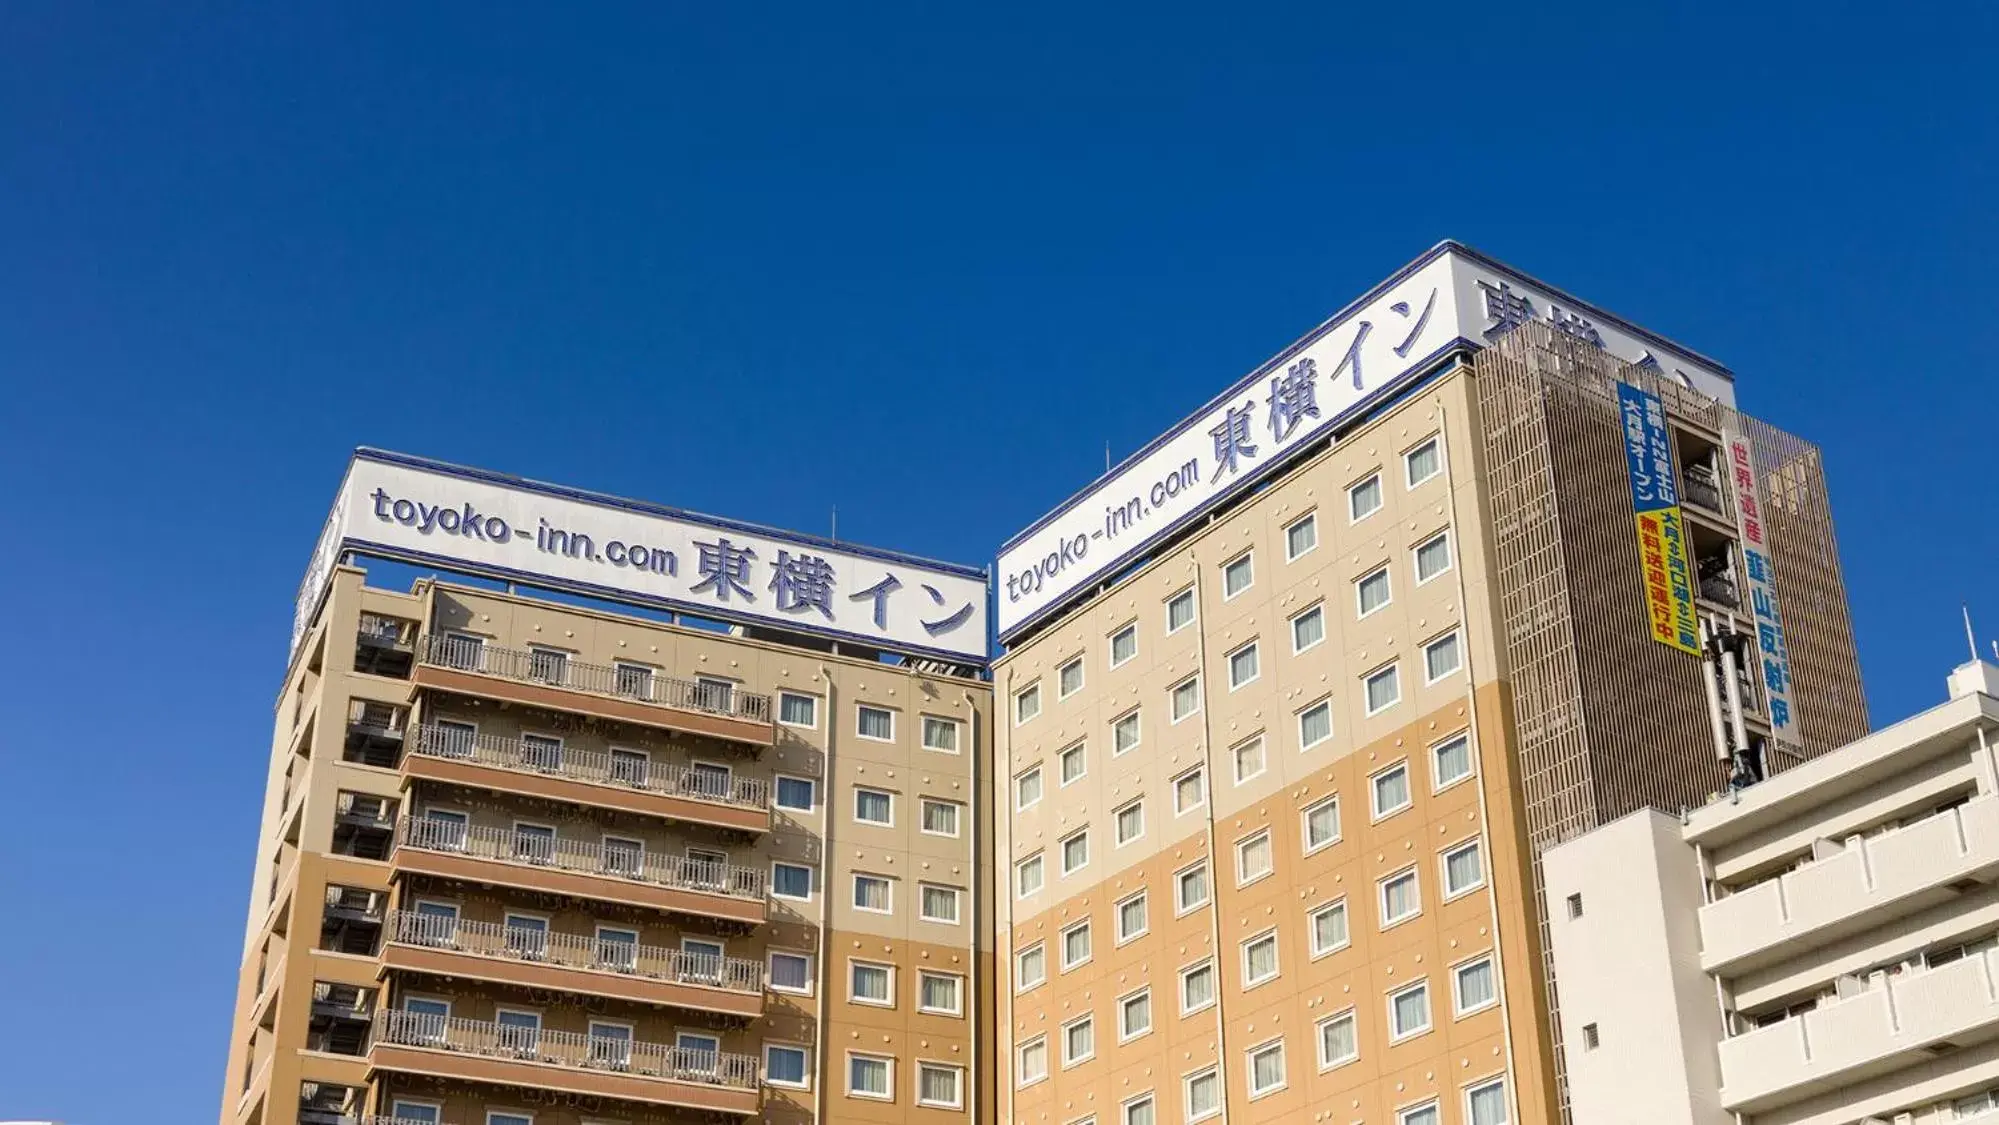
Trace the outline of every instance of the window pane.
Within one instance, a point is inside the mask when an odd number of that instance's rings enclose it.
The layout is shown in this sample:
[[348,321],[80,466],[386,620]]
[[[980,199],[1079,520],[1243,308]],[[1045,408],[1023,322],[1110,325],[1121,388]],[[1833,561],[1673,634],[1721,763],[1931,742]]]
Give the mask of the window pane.
[[1468,737],[1461,735],[1435,748],[1435,756],[1437,785],[1442,785],[1469,775],[1471,771],[1471,764]]
[[1420,986],[1396,995],[1392,1000],[1393,1030],[1397,1036],[1425,1028],[1429,1022],[1429,1010],[1426,986]]
[[1386,605],[1390,599],[1390,581],[1387,571],[1383,569],[1374,572],[1362,578],[1357,585],[1358,593],[1358,611],[1361,616],[1365,616]]
[[1483,960],[1457,969],[1458,1010],[1467,1011],[1486,1005],[1494,1000],[1494,983],[1492,966],[1490,960]]
[[1251,982],[1261,981],[1277,973],[1277,944],[1274,936],[1266,936],[1250,942],[1245,948],[1245,971],[1247,979]]
[[1043,858],[1038,854],[1020,862],[1017,867],[1018,895],[1025,896],[1038,892],[1044,883]]
[[1366,683],[1367,708],[1370,714],[1377,712],[1399,701],[1399,667],[1391,666],[1369,676]]
[[1332,731],[1332,722],[1330,702],[1326,700],[1300,713],[1299,720],[1301,749],[1313,747],[1331,737]]
[[1148,1097],[1140,1101],[1129,1104],[1124,1109],[1124,1125],[1155,1125],[1154,1103],[1152,1098]]
[[1407,806],[1411,800],[1406,767],[1399,766],[1378,775],[1374,778],[1374,802],[1377,815],[1388,813]]
[[1117,839],[1120,844],[1128,842],[1142,835],[1144,829],[1143,808],[1142,803],[1135,803],[1120,810],[1116,815],[1116,823]]
[[1200,770],[1195,770],[1177,779],[1175,783],[1175,794],[1176,812],[1184,812],[1199,806],[1204,799],[1203,783],[1205,774]]
[[1184,718],[1198,710],[1199,704],[1199,682],[1197,677],[1174,687],[1172,694],[1172,714],[1175,721]]
[[1315,516],[1308,516],[1287,528],[1287,557],[1294,559],[1314,547],[1317,541]]
[[1494,1082],[1472,1091],[1469,1096],[1469,1102],[1471,1125],[1506,1125],[1508,1121],[1504,1082]]
[[1121,1005],[1122,1034],[1127,1037],[1141,1033],[1150,1029],[1151,1025],[1149,991],[1125,999]]
[[1320,1025],[1320,1056],[1323,1064],[1331,1065],[1350,1060],[1358,1055],[1355,1018],[1350,1012],[1331,1019]]
[[1271,870],[1272,856],[1270,840],[1267,834],[1262,834],[1238,845],[1238,881],[1244,881],[1267,873]]
[[1038,945],[1019,954],[1017,969],[1017,983],[1024,987],[1040,983],[1045,977],[1045,949]]
[[1064,1061],[1072,1061],[1090,1056],[1094,1049],[1093,1020],[1087,1018],[1064,1028]]
[[1063,937],[1065,966],[1071,966],[1089,957],[1091,953],[1091,940],[1090,929],[1086,924],[1064,932]]
[[958,832],[958,806],[954,803],[926,800],[923,805],[923,830],[930,833],[955,836]]
[[1420,907],[1416,877],[1413,872],[1392,878],[1382,884],[1383,922],[1397,921],[1418,912]]
[[1328,801],[1312,807],[1306,814],[1306,842],[1308,847],[1319,847],[1331,842],[1338,837],[1340,829],[1339,814],[1337,801]]
[[1045,1041],[1038,1040],[1032,1043],[1024,1045],[1020,1050],[1020,1062],[1019,1069],[1023,1080],[1034,1080],[1047,1076],[1047,1047]]
[[776,803],[778,807],[800,811],[811,811],[814,804],[814,784],[810,780],[790,777],[779,777],[776,782]]
[[856,1092],[885,1097],[888,1091],[887,1064],[885,1060],[857,1057],[851,1058],[851,1087]]
[[927,1009],[956,1012],[959,1008],[959,979],[951,976],[925,973],[920,977],[921,1006]]
[[958,921],[958,895],[955,889],[925,885],[922,889],[922,916],[927,920],[954,923]]
[[809,696],[786,693],[780,695],[780,721],[789,725],[809,727],[816,723],[816,700]]
[[1323,611],[1322,607],[1315,608],[1295,618],[1292,623],[1294,646],[1294,651],[1301,651],[1323,640],[1325,634]]
[[1215,1111],[1219,1106],[1220,1095],[1218,1076],[1211,1071],[1191,1077],[1187,1081],[1187,1099],[1190,1116],[1197,1116]]
[[1251,585],[1253,580],[1253,556],[1245,555],[1226,565],[1224,569],[1224,596],[1232,596]]
[[1266,1091],[1284,1084],[1284,1061],[1282,1048],[1280,1044],[1259,1050],[1252,1055],[1251,1087],[1253,1091]]
[[1311,917],[1313,949],[1315,953],[1321,953],[1344,946],[1348,940],[1348,924],[1345,904],[1334,904],[1316,911]]
[[890,971],[885,967],[858,964],[853,965],[852,987],[853,996],[857,999],[879,1002],[888,1002]]
[[1380,508],[1382,501],[1382,491],[1380,479],[1377,474],[1352,487],[1349,493],[1351,519],[1356,521],[1369,515]]
[[923,745],[928,749],[955,753],[958,749],[958,734],[959,726],[958,722],[925,715],[923,722]]
[[1258,674],[1258,650],[1256,645],[1252,644],[1232,654],[1229,658],[1230,681],[1232,687],[1238,687],[1255,679]]
[[809,898],[811,891],[811,871],[809,867],[783,863],[776,863],[773,868],[772,888],[773,893],[782,897]]
[[1119,905],[1119,925],[1120,937],[1130,937],[1144,932],[1147,928],[1147,900],[1142,894]]
[[1139,714],[1134,712],[1117,720],[1113,727],[1113,743],[1114,753],[1123,753],[1135,747],[1139,743],[1140,725]]
[[1040,710],[1040,686],[1036,684],[1018,693],[1015,698],[1016,723],[1025,722],[1037,716]]
[[810,961],[806,956],[786,953],[773,953],[770,958],[771,987],[785,990],[802,991],[810,988]]
[[1087,833],[1080,833],[1063,841],[1062,845],[1063,855],[1063,868],[1065,874],[1075,871],[1087,863],[1089,857],[1088,838]]
[[772,1046],[766,1050],[766,1063],[769,1080],[774,1083],[793,1085],[805,1084],[806,1052],[800,1048]]
[[1263,739],[1259,738],[1236,748],[1234,753],[1236,781],[1239,783],[1263,773],[1266,767],[1265,746]]
[[1425,481],[1436,474],[1440,468],[1440,460],[1439,447],[1436,441],[1432,440],[1409,452],[1406,457],[1407,477],[1408,484],[1412,487]]
[[1436,1105],[1431,1104],[1406,1110],[1398,1115],[1398,1125],[1439,1125],[1439,1111]]
[[1167,605],[1168,632],[1179,629],[1192,622],[1194,615],[1194,595],[1190,590],[1175,596]]
[[863,706],[859,709],[858,729],[861,736],[874,739],[888,740],[893,738],[893,713],[884,709]]
[[1447,854],[1445,863],[1447,891],[1456,893],[1476,886],[1482,882],[1482,855],[1476,842]]
[[1205,903],[1209,895],[1207,867],[1205,863],[1183,872],[1178,877],[1178,907],[1183,911]]
[[959,1080],[961,1072],[955,1068],[925,1064],[921,1064],[919,1100],[930,1104],[956,1106],[959,1102]]
[[870,823],[887,824],[891,822],[892,797],[889,793],[864,789],[856,789],[856,819]]
[[1061,770],[1063,783],[1067,784],[1083,776],[1087,769],[1086,745],[1078,744],[1063,751],[1060,757]]
[[1016,803],[1018,808],[1025,808],[1040,800],[1042,789],[1042,775],[1038,767],[1019,776],[1016,781]]
[[1204,965],[1188,971],[1182,976],[1183,1009],[1193,1009],[1198,1008],[1212,1001],[1214,993],[1213,969],[1211,965]]
[[1065,697],[1079,690],[1083,685],[1084,666],[1080,659],[1075,659],[1062,666],[1059,672],[1059,693]]
[[1113,666],[1122,664],[1136,655],[1137,641],[1135,626],[1128,626],[1113,635],[1111,642],[1111,662]]
[[1419,581],[1427,581],[1447,571],[1451,564],[1451,555],[1448,535],[1439,535],[1418,546],[1415,553],[1415,566]]
[[854,884],[854,904],[857,908],[878,911],[887,911],[890,907],[890,886],[888,880],[882,878],[869,876],[856,876]]
[[1460,666],[1461,657],[1458,633],[1453,633],[1432,643],[1425,648],[1426,680],[1433,682],[1456,672]]

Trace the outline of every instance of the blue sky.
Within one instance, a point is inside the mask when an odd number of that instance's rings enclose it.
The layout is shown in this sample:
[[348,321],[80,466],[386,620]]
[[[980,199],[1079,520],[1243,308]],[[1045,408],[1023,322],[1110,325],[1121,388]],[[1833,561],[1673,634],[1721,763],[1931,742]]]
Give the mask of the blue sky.
[[1983,55],[1999,28],[1989,9],[1512,5],[1143,7],[662,5],[579,14],[480,6],[125,7],[18,0],[0,7],[0,517],[0,580],[12,642],[0,648],[1,758],[16,793],[1,871],[0,1116],[53,1115],[83,1124],[214,1120],[270,724],[293,593],[347,450],[362,442],[816,532],[837,504],[842,537],[973,563],[1102,469],[1104,443],[1126,454],[1387,273],[1445,236],[1461,239],[1730,364],[1744,409],[1824,445],[1871,704],[1878,722],[1930,705],[1963,648],[1959,601],[1999,637],[1990,489],[1999,118]]

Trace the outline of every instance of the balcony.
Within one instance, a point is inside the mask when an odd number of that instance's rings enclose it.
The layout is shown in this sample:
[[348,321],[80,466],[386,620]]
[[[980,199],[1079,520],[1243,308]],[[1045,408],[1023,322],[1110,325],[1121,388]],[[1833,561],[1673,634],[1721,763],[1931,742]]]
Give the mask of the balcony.
[[354,672],[400,678],[409,677],[415,649],[416,622],[369,613],[361,613],[357,627]]
[[1707,511],[1726,518],[1729,513],[1724,501],[1720,484],[1710,468],[1699,464],[1690,464],[1684,467],[1680,483],[1681,498]]
[[746,1019],[760,1016],[763,1010],[763,964],[758,961],[699,954],[566,934],[510,928],[499,925],[398,911],[391,914],[382,956],[383,969],[422,972],[659,1005]]
[[551,740],[518,739],[476,734],[465,728],[424,724],[402,760],[402,770],[408,778],[471,786],[759,834],[769,829],[769,784],[761,779],[730,777],[725,771],[656,765],[641,755],[574,750]]
[[377,1012],[370,1061],[371,1070],[400,1072],[732,1114],[748,1117],[759,1112],[759,1065],[756,1057],[399,1011]]
[[404,708],[378,702],[357,699],[350,702],[346,735],[343,747],[343,761],[393,769],[403,746],[407,713]]
[[756,926],[765,922],[767,875],[763,870],[677,856],[648,855],[641,850],[602,846],[575,840],[424,818],[405,818],[398,823],[397,846],[391,858],[393,875],[413,874],[515,887],[538,892],[623,904]]
[[1841,851],[1701,907],[1702,967],[1710,973],[1737,974],[1948,899],[1972,886],[1999,878],[1999,798],[1988,797],[1946,810],[1879,835],[1847,838]]
[[761,748],[774,742],[770,697],[707,683],[661,677],[642,669],[581,663],[550,652],[501,649],[459,636],[431,634],[418,643],[419,666],[415,678],[418,686],[506,700],[527,705],[590,715],[598,718],[714,737]]

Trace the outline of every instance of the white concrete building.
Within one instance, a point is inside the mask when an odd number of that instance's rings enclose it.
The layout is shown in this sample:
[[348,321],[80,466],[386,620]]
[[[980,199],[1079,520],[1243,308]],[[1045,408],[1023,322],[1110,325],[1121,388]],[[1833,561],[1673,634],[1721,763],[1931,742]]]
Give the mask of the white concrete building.
[[1915,1125],[1972,1120],[1999,1123],[1999,713],[1999,668],[1979,660],[1951,674],[1950,701],[1679,817],[1641,810],[1546,852],[1546,890],[1562,1041],[1576,1125]]

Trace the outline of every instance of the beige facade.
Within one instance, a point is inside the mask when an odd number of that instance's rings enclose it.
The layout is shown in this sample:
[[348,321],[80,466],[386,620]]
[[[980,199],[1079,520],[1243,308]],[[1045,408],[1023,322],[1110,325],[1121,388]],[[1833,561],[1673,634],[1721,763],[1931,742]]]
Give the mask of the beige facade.
[[230,1125],[437,1122],[453,1125],[627,1125],[722,1119],[791,1122],[991,1120],[992,969],[988,776],[989,688],[973,669],[876,660],[761,632],[755,637],[425,579],[405,593],[368,587],[361,569],[340,567],[281,693],[221,1121]]

